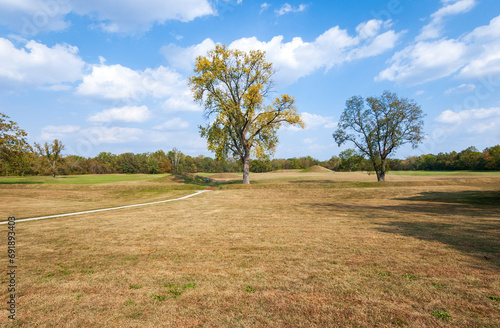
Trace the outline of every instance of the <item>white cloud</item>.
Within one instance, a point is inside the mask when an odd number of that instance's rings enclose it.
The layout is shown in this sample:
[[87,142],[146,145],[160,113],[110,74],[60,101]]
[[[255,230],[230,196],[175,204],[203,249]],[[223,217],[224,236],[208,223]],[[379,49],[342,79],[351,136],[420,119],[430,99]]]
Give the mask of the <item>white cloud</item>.
[[42,1],[40,0],[18,0],[14,1],[4,0],[0,2],[0,24],[7,26],[11,29],[24,35],[31,35],[36,34],[42,31],[56,31],[66,29],[70,24],[64,20],[64,16],[71,11],[71,7],[67,0]]
[[189,127],[189,123],[185,121],[178,117],[171,119],[153,127],[153,129],[158,130],[180,130],[185,129]]
[[444,93],[447,95],[460,94],[471,92],[475,90],[476,89],[476,85],[474,84],[461,84],[459,86],[447,89]]
[[80,15],[90,17],[98,22],[97,26],[107,32],[114,33],[132,33],[149,30],[153,24],[162,24],[169,20],[176,20],[187,22],[203,16],[217,14],[208,0],[154,0],[132,1],[121,1],[118,6],[116,1],[110,0],[55,0],[51,1],[35,0],[23,0],[11,1],[5,0],[0,2],[0,21],[12,29],[25,34],[35,34],[41,31],[47,31],[62,30],[70,24],[65,21],[65,16],[70,12]]
[[80,95],[88,96],[105,99],[117,100],[136,101],[145,97],[164,98],[174,95],[182,94],[187,88],[186,82],[180,74],[168,68],[161,66],[155,69],[147,69],[143,71],[136,71],[120,65],[97,65],[92,68],[92,72],[84,77],[82,82],[78,87],[76,93]]
[[61,138],[66,135],[69,134],[76,132],[80,130],[80,127],[71,125],[67,125],[57,126],[50,125],[43,128],[42,127],[40,138],[42,140],[51,140],[59,138]]
[[435,120],[444,125],[438,129],[445,131],[446,136],[453,138],[456,136],[473,138],[476,144],[483,144],[490,145],[498,142],[498,138],[500,138],[500,107],[486,109],[482,108],[478,109],[464,110],[455,112],[450,110],[443,111]]
[[277,16],[281,16],[286,14],[291,13],[301,12],[305,10],[307,6],[303,4],[301,4],[297,7],[294,7],[287,3],[284,3],[280,9],[275,10],[275,12]]
[[201,107],[193,101],[191,91],[187,90],[180,94],[172,96],[163,103],[163,109],[167,112],[173,112],[188,111],[193,112],[198,111],[202,111]]
[[369,38],[373,37],[377,35],[380,29],[383,22],[380,20],[372,19],[372,20],[359,24],[356,28],[356,30],[358,34],[361,39]]
[[169,64],[178,69],[185,71],[192,71],[193,64],[198,56],[207,56],[208,51],[215,48],[215,42],[208,38],[199,44],[195,45],[185,48],[180,47],[174,44],[170,44],[166,46],[162,47],[161,52],[166,58],[168,60]]
[[262,12],[266,11],[271,5],[268,3],[265,2],[261,4],[260,9],[261,7],[260,14],[262,14]]
[[96,145],[103,143],[125,143],[139,140],[140,137],[144,134],[143,130],[137,128],[111,127],[96,126],[81,130],[82,141],[88,142],[88,140],[92,140],[92,143]]
[[415,85],[424,83],[436,79],[448,76],[454,73],[466,64],[467,60],[466,56],[467,52],[467,48],[464,43],[454,40],[440,40],[432,42],[418,42],[417,44],[411,45],[396,53],[393,56],[388,62],[392,65],[380,73],[375,79],[376,81],[389,80],[404,84]]
[[444,6],[437,11],[431,15],[431,19],[430,23],[424,26],[420,34],[416,39],[420,41],[439,38],[441,36],[444,23],[443,19],[448,16],[460,14],[465,13],[471,10],[476,4],[476,0],[446,0],[442,1]]
[[300,115],[301,116],[306,125],[306,128],[322,127],[325,128],[334,128],[337,126],[337,122],[334,121],[334,117],[332,116],[327,117],[316,114],[312,114],[305,112]]
[[[461,14],[469,11],[476,5],[475,0],[453,0],[451,1],[443,1],[446,5],[431,15],[431,19],[430,23],[426,25],[422,28],[421,32],[416,39],[420,41],[439,38],[442,34],[443,25],[444,25],[443,19],[447,16]],[[451,2],[451,4],[447,4]]]
[[419,41],[394,54],[388,62],[390,66],[381,72],[374,80],[378,81],[387,80],[409,85],[416,85],[456,74],[454,78],[473,79],[500,74],[500,15],[491,20],[488,25],[478,27],[471,32],[463,35],[456,39],[443,38],[435,41]]
[[441,113],[435,120],[441,123],[454,124],[463,124],[468,123],[474,120],[483,120],[500,119],[500,108],[491,108],[487,109],[478,109],[464,110],[456,112],[450,110],[446,110]]
[[458,76],[462,78],[474,78],[491,75],[500,74],[500,16],[497,16],[490,21],[489,25],[482,26],[475,29],[469,34],[464,37],[464,42],[470,43],[471,52],[472,54],[469,59],[469,63],[460,71]]
[[105,110],[89,117],[88,121],[96,123],[97,122],[114,122],[118,121],[123,122],[136,122],[138,123],[147,121],[150,118],[151,114],[146,106],[139,106],[141,107],[133,106],[126,106],[121,108],[113,108]]
[[[244,51],[255,50],[261,50],[266,52],[266,60],[272,62],[277,72],[275,79],[278,84],[290,84],[302,77],[307,75],[320,68],[328,70],[334,66],[354,60],[378,55],[394,47],[401,34],[391,30],[381,34],[381,29],[390,25],[376,20],[372,20],[359,27],[357,35],[351,35],[345,30],[341,29],[337,26],[329,29],[319,36],[312,42],[307,42],[298,36],[288,42],[284,42],[284,36],[276,36],[267,42],[258,40],[256,37],[242,38],[234,41],[229,45],[229,49],[239,49]],[[215,47],[215,41],[206,38],[202,43],[185,48],[169,45],[163,48],[163,52],[170,64],[177,68],[187,71],[192,69],[195,58],[200,55],[206,56],[208,50]]]
[[[319,127],[328,129],[337,127],[337,122],[335,122],[333,116],[326,117],[318,114],[313,114],[306,112],[300,114],[305,124],[305,129],[317,128]],[[283,128],[290,131],[302,131],[302,128],[295,126],[291,126],[285,125]]]
[[23,84],[29,84],[41,86],[60,84],[66,82],[73,82],[82,78],[82,70],[85,64],[78,55],[78,48],[65,44],[57,44],[50,48],[43,44],[33,41],[27,42],[23,48],[17,49],[8,39],[0,38],[0,79]]

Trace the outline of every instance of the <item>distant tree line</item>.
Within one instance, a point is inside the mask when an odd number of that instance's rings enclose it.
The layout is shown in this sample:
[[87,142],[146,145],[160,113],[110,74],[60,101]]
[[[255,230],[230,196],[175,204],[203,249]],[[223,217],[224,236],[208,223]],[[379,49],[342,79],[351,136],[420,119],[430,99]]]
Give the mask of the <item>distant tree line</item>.
[[[132,153],[114,154],[107,152],[102,152],[93,158],[85,158],[74,154],[57,158],[57,175],[102,174],[122,173],[131,174],[194,173],[199,172],[216,173],[223,172],[242,172],[241,162],[231,158],[225,162],[201,155],[194,157],[184,154],[179,150],[175,148],[167,152],[160,150],[153,152],[136,154]],[[387,170],[424,170],[439,171],[462,170],[500,170],[500,145],[484,149],[481,153],[474,147],[470,147],[460,152],[455,152],[412,156],[405,159],[389,159],[387,163]],[[372,170],[371,162],[352,149],[347,149],[325,161],[320,161],[310,156],[295,158],[282,159],[250,160],[250,172],[257,173],[291,169],[304,169],[317,165],[336,171],[368,171]],[[27,151],[23,154],[16,157],[17,163],[13,165],[0,158],[0,175],[54,175],[54,165],[41,152]]]
[[[194,157],[184,154],[179,150],[175,148],[167,152],[160,150],[153,152],[135,154],[133,153],[113,154],[109,152],[102,152],[93,158],[86,158],[75,155],[60,155],[65,146],[57,139],[52,142],[41,145],[35,143],[33,148],[26,140],[27,133],[5,115],[0,113],[0,176],[47,175],[102,174],[123,173],[127,174],[139,173],[148,174],[205,172],[209,173],[228,172],[242,172],[242,161],[231,157],[225,161],[217,160],[201,155]],[[386,166],[388,170],[430,170],[434,171],[447,170],[500,170],[500,144],[486,149],[481,152],[474,147],[470,147],[458,153],[454,151],[449,153],[430,154],[409,157],[403,160],[399,159],[387,159]],[[305,169],[315,165],[319,165],[335,171],[370,171],[374,169],[370,161],[353,149],[347,149],[325,161],[320,161],[309,156],[297,158],[279,159],[250,160],[250,171],[255,173],[289,169]]]

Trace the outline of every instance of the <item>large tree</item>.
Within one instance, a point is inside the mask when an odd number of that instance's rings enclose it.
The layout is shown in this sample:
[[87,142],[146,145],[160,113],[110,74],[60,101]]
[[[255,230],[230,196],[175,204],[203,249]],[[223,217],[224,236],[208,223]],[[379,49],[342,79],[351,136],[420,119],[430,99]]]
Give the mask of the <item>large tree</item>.
[[39,152],[41,156],[45,158],[50,167],[52,172],[52,176],[55,178],[57,171],[57,165],[61,158],[61,152],[64,148],[64,146],[60,140],[56,139],[50,144],[45,142],[43,146],[39,144],[35,143],[35,145]]
[[32,148],[26,140],[27,134],[24,130],[20,128],[18,124],[10,119],[7,115],[0,113],[0,166],[1,164],[0,172],[3,174],[18,174],[23,175],[30,170],[33,160]]
[[386,163],[387,157],[395,150],[405,143],[410,143],[415,149],[423,138],[423,113],[419,105],[415,101],[404,98],[400,98],[394,93],[386,91],[379,97],[370,97],[365,100],[359,96],[354,96],[346,101],[346,106],[339,122],[338,127],[333,136],[339,146],[348,141],[352,142],[359,150],[363,154],[369,158],[377,175],[378,181],[385,181]]
[[273,154],[278,143],[277,131],[283,123],[304,127],[304,124],[294,105],[294,99],[286,94],[276,98],[269,105],[265,102],[273,86],[272,79],[273,73],[272,64],[265,61],[265,53],[261,51],[244,52],[239,50],[231,50],[223,46],[217,46],[205,56],[197,57],[194,71],[195,75],[189,78],[189,82],[192,89],[194,100],[204,105],[206,118],[213,118],[212,122],[203,127],[199,127],[201,136],[207,139],[208,149],[216,154],[217,159],[224,160],[232,156],[240,159],[243,167],[243,184],[249,184],[250,157],[252,153],[260,158]]

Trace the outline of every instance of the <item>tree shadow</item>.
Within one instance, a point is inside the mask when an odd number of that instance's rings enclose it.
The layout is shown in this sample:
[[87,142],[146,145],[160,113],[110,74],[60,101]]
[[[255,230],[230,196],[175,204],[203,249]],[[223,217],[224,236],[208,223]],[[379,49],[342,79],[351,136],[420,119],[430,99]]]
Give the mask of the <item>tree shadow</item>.
[[423,192],[416,196],[405,198],[397,198],[393,200],[406,201],[404,204],[379,206],[335,203],[312,204],[316,207],[320,206],[336,211],[346,211],[374,219],[377,231],[411,237],[427,241],[436,241],[442,243],[473,257],[481,259],[497,269],[500,269],[500,191],[460,191],[458,192]]
[[473,222],[466,224],[462,223],[444,223],[425,221],[407,222],[409,221],[394,221],[386,223],[375,223],[379,226],[376,230],[386,233],[390,233],[415,238],[426,241],[436,241],[449,246],[465,254],[485,261],[500,270],[500,240],[499,238],[500,220],[486,220],[481,222]]
[[241,180],[222,181],[210,179],[209,177],[205,177],[191,173],[174,173],[171,177],[174,182],[182,183],[187,184],[206,187],[216,187],[226,185],[237,184],[241,184]]
[[462,191],[460,192],[422,192],[420,195],[408,198],[403,198],[399,200],[417,201],[446,203],[453,204],[486,207],[493,207],[500,208],[500,191]]

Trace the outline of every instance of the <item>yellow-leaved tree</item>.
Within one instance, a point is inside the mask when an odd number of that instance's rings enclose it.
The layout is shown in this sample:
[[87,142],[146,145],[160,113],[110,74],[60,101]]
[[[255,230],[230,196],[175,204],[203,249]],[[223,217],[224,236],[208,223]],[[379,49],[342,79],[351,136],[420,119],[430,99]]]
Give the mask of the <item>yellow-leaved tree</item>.
[[266,101],[273,85],[272,80],[273,73],[272,64],[265,61],[265,52],[256,50],[248,52],[229,49],[224,44],[208,52],[207,56],[199,56],[196,60],[194,72],[196,74],[188,79],[193,93],[194,100],[204,105],[206,119],[212,118],[212,122],[199,128],[201,136],[207,139],[208,149],[216,154],[216,159],[225,160],[230,155],[241,160],[243,168],[243,184],[249,184],[249,164],[251,153],[259,158],[273,154],[278,143],[277,131],[282,124],[296,125],[305,128],[304,123],[296,110],[293,97],[286,94],[276,98],[267,105]]

